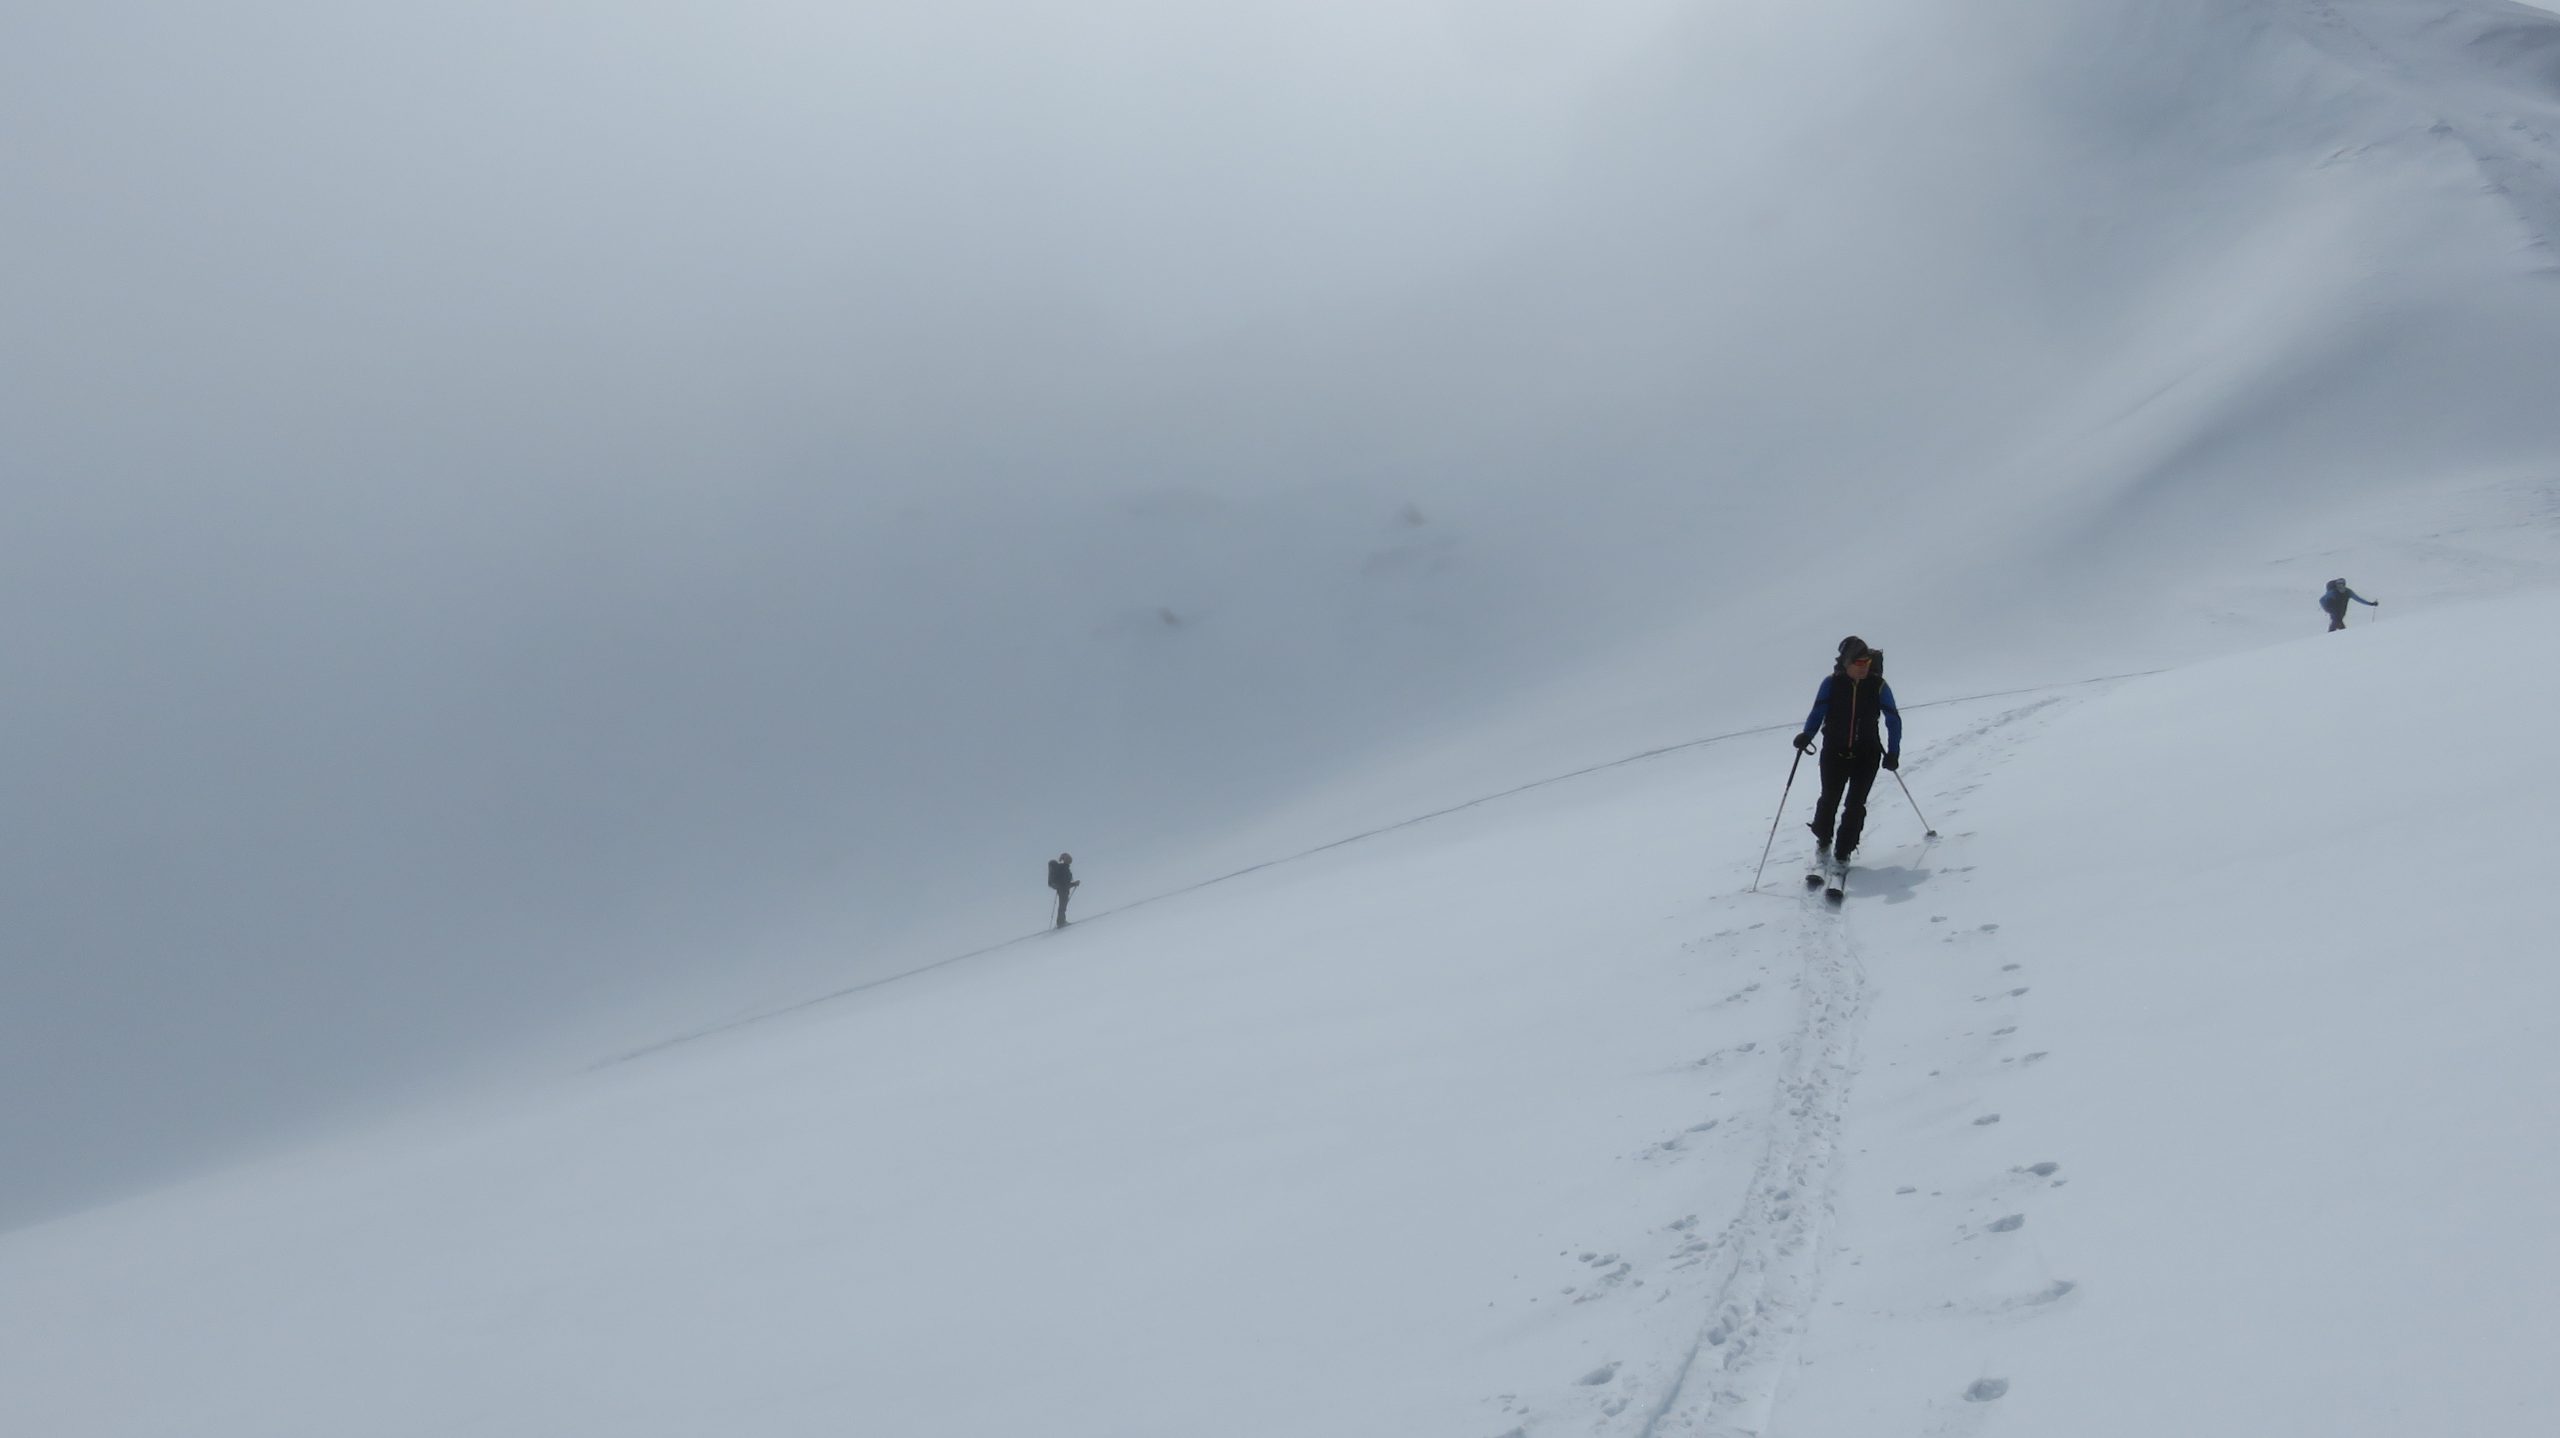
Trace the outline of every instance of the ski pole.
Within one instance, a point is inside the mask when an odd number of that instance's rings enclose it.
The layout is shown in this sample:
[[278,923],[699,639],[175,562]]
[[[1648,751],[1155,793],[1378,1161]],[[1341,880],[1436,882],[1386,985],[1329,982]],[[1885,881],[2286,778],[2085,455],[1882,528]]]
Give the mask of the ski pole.
[[1937,831],[1929,825],[1908,788],[1907,782],[1902,777],[1897,768],[1894,772],[1897,782],[1914,808],[1915,816],[1921,818],[1927,838],[1934,839],[1938,837]]
[[1805,752],[1803,748],[1798,748],[1784,787],[1780,807],[1772,822],[1768,840],[1764,845],[1764,854],[1755,873],[1752,890],[1757,891],[1769,852],[1773,849],[1775,832],[1784,813],[1785,806],[1793,781]]

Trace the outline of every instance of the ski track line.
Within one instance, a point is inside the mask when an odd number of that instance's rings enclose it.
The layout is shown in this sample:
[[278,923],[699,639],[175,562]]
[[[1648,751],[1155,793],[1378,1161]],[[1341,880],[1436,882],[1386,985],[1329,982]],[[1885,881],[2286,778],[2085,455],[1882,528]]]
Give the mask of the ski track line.
[[[1768,1138],[1737,1214],[1708,1246],[1716,1269],[1707,1319],[1631,1438],[1763,1438],[1774,1418],[1777,1390],[1814,1315],[1825,1272],[1842,1155],[1841,1140],[1868,1010],[1867,972],[1846,912],[1808,895],[1795,942],[1801,1010],[1766,1115]],[[1937,762],[1962,756],[2069,701],[2063,693],[2039,692],[2035,701],[1988,716],[1931,749]]]
[[1717,1271],[1708,1317],[1632,1438],[1755,1438],[1766,1431],[1781,1380],[1811,1317],[1821,1286],[1841,1158],[1841,1136],[1866,1010],[1867,984],[1863,964],[1841,914],[1811,910],[1796,936],[1801,1008],[1770,1103],[1767,1142],[1737,1213],[1713,1242]]
[[[1086,924],[1427,823],[1539,789],[1694,749],[1759,735],[1792,731],[1795,723],[1762,726],[1673,743],[1528,782],[1428,812],[1095,913],[1077,924]],[[1044,928],[983,947],[662,1039],[595,1061],[589,1070],[614,1066],[832,1002],[962,962],[991,955],[1048,935],[1052,930]],[[2153,669],[1905,704],[1900,709],[1911,711],[2027,695],[2060,697],[2056,692],[2112,684],[2164,672]],[[1975,737],[1983,725],[1959,737]],[[1913,773],[1925,766],[1925,761],[1914,761]],[[2012,714],[2031,712],[2041,704]]]

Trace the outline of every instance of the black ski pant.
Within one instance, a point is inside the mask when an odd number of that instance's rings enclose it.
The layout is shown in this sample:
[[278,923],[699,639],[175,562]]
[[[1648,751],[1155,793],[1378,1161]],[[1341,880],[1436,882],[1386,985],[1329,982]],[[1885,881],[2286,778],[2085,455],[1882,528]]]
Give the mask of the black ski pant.
[[1066,923],[1066,912],[1071,889],[1067,887],[1060,887],[1054,890],[1056,897],[1056,906],[1054,927],[1063,928]]
[[1824,748],[1820,755],[1821,787],[1811,827],[1819,840],[1831,846],[1834,853],[1845,856],[1858,846],[1866,815],[1867,800],[1882,759],[1882,750],[1863,746],[1846,750]]
[[2330,612],[2329,632],[2335,632],[2341,630],[2345,627],[2345,614],[2342,606],[2341,610]]

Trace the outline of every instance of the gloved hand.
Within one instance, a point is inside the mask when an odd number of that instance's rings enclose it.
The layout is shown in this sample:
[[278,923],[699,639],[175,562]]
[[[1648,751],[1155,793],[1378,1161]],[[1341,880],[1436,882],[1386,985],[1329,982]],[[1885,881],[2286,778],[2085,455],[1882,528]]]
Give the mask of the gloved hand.
[[1794,747],[1800,752],[1809,751],[1813,743],[1814,736],[1809,733],[1798,733],[1793,739]]
[[1898,752],[1888,752],[1882,758],[1881,763],[1883,768],[1890,771],[1899,769],[1899,757]]

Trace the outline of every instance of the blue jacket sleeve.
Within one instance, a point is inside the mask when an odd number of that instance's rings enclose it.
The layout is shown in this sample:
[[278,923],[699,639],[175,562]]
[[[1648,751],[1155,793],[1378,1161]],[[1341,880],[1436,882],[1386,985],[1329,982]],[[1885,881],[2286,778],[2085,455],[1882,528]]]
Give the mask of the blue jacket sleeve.
[[1898,755],[1902,739],[1902,725],[1895,699],[1889,684],[1882,684],[1880,690],[1880,708],[1886,723],[1889,738],[1888,751]]
[[1800,733],[1811,736],[1819,732],[1825,718],[1831,697],[1833,680],[1827,676],[1819,686],[1810,712]]
[[2361,603],[2378,606],[2378,601],[2367,599],[2351,590],[2346,590],[2347,597]]

